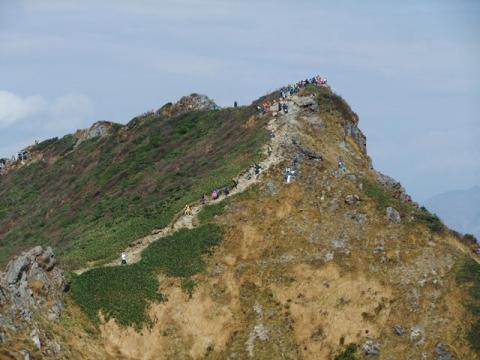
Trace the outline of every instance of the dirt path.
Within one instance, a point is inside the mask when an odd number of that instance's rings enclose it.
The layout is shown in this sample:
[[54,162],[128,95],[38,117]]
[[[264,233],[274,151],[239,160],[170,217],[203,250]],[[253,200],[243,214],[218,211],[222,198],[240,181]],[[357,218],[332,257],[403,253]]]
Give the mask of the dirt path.
[[[170,235],[182,228],[193,229],[198,225],[198,214],[204,206],[220,202],[231,196],[241,193],[253,185],[259,182],[263,173],[284,159],[284,146],[287,141],[290,141],[290,135],[286,139],[285,134],[291,134],[297,124],[296,119],[297,114],[302,109],[297,105],[299,97],[295,95],[286,98],[289,108],[288,114],[276,112],[276,106],[272,106],[271,111],[263,116],[268,116],[271,118],[267,125],[267,130],[275,134],[264,148],[265,159],[259,163],[261,169],[259,174],[255,174],[255,169],[251,167],[240,174],[236,179],[238,183],[237,187],[231,190],[228,196],[222,195],[218,200],[209,200],[203,205],[199,203],[190,204],[192,215],[186,215],[183,211],[175,216],[171,223],[167,226],[161,229],[154,229],[151,234],[133,241],[128,248],[123,251],[126,255],[129,264],[135,263],[141,260],[141,253],[145,249],[152,243],[162,238]],[[120,253],[117,259],[107,264],[100,265],[93,263],[87,267],[73,271],[75,273],[79,275],[94,268],[120,265]]]

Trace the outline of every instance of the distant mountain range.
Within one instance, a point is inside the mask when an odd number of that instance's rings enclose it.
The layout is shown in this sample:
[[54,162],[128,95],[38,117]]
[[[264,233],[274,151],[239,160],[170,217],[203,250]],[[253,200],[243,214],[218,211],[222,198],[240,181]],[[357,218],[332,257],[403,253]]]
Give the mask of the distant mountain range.
[[459,190],[449,191],[435,196],[426,201],[424,205],[432,212],[436,213],[450,228],[462,233],[469,233],[475,235],[480,241],[480,186],[476,186],[466,190]]

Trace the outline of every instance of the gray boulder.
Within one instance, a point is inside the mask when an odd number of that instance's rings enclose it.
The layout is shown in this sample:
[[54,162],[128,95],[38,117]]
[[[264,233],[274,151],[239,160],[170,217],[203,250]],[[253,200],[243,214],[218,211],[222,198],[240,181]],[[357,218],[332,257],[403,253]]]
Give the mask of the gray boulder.
[[7,266],[6,276],[6,280],[7,284],[12,285],[16,284],[20,279],[23,272],[27,270],[31,263],[31,259],[28,255],[24,254],[11,261]]
[[407,194],[405,189],[403,187],[400,182],[397,181],[391,177],[388,176],[379,172],[377,172],[377,180],[383,187],[392,192],[393,192],[394,196],[402,201],[407,202],[412,202],[412,201],[411,197]]
[[438,343],[435,349],[436,359],[437,360],[454,360],[454,357],[450,352],[447,345],[446,345],[442,343]]
[[399,324],[397,324],[393,326],[393,330],[396,335],[401,336],[403,335],[405,330],[403,326]]
[[352,219],[356,222],[361,225],[364,225],[367,221],[367,215],[362,213],[356,213],[352,215]]
[[56,259],[52,249],[51,247],[48,247],[44,250],[37,256],[36,261],[39,265],[42,268],[48,271],[49,271],[54,267],[56,263]]
[[360,197],[357,195],[347,195],[345,198],[345,203],[352,206],[357,204],[360,200]]
[[317,111],[319,108],[318,104],[314,97],[308,96],[301,96],[296,99],[295,102],[299,107],[309,109],[313,111]]
[[393,224],[400,224],[401,222],[401,218],[400,214],[395,208],[391,207],[387,207],[386,210],[386,217],[389,222]]
[[351,123],[353,122],[346,121],[344,124],[344,128],[345,134],[346,136],[350,136],[359,147],[364,154],[368,153],[367,152],[367,146],[366,137],[359,128],[358,128],[356,123]]
[[365,356],[379,356],[380,352],[380,345],[372,339],[368,339],[362,346],[362,350]]
[[24,360],[31,360],[31,358],[30,354],[28,350],[21,350],[18,352],[22,355],[23,359]]
[[39,333],[37,329],[33,329],[30,334],[31,339],[37,349],[40,350],[41,348],[41,344],[40,337]]
[[2,306],[6,304],[7,300],[6,294],[6,290],[4,290],[0,285],[0,306]]

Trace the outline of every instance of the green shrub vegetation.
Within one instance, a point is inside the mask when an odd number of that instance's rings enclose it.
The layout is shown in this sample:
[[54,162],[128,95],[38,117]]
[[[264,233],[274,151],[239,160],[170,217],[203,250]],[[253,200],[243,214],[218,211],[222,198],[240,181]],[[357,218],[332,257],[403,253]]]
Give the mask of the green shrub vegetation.
[[182,288],[191,297],[195,287],[195,282],[190,277],[203,270],[205,266],[202,257],[210,252],[214,246],[220,242],[222,234],[219,225],[207,224],[191,230],[182,229],[169,236],[152,243],[142,254],[142,260],[135,264],[112,267],[106,267],[94,269],[72,278],[71,293],[73,298],[90,318],[97,321],[99,310],[106,319],[114,318],[121,324],[126,326],[131,325],[138,327],[147,321],[146,308],[150,302],[164,300],[158,291],[159,284],[156,276],[160,273],[182,278]]
[[467,334],[467,338],[471,346],[476,352],[480,354],[480,275],[480,265],[472,259],[468,258],[463,261],[463,262],[459,270],[458,270],[456,278],[457,282],[466,288],[468,293],[468,298],[464,300],[464,305],[471,315],[472,322]]
[[217,216],[222,214],[223,213],[228,201],[227,199],[226,199],[221,202],[216,203],[209,205],[204,206],[200,212],[199,211],[198,218],[201,224],[209,222]]
[[441,221],[436,214],[433,214],[429,212],[426,208],[422,207],[414,213],[417,221],[419,221],[423,223],[431,230],[438,233],[442,232],[445,228],[444,224]]
[[221,239],[221,232],[219,226],[214,224],[206,224],[193,230],[181,229],[173,235],[160,240],[151,244],[142,254],[142,258],[140,265],[144,268],[156,271],[160,270],[170,276],[181,277],[189,277],[203,270],[205,265],[202,259],[201,255],[209,252],[211,248],[219,243]]
[[357,348],[358,347],[354,344],[349,344],[341,354],[335,356],[334,360],[354,360],[356,359],[355,355]]
[[115,318],[118,323],[126,326],[131,325],[139,326],[146,321],[146,316],[145,311],[149,302],[158,301],[162,300],[161,296],[158,292],[158,281],[152,272],[146,271],[135,264],[123,266],[98,268],[87,272],[73,279],[71,289],[71,293],[74,300],[79,304],[81,308],[91,319],[98,320],[98,314],[100,310],[106,319]]
[[196,286],[196,282],[192,279],[183,279],[181,285],[182,289],[187,293],[190,299],[193,297],[193,293]]
[[115,126],[110,136],[86,140],[74,149],[75,139],[72,135],[48,140],[36,145],[35,151],[41,151],[45,160],[29,164],[6,176],[0,178],[0,266],[5,264],[10,256],[32,246],[40,244],[54,246],[64,269],[82,268],[89,261],[107,262],[113,260],[131,241],[148,234],[152,229],[166,227],[186,204],[198,201],[202,193],[209,193],[212,189],[230,184],[232,178],[261,157],[261,147],[269,138],[264,126],[266,119],[260,118],[252,128],[243,126],[249,117],[255,113],[254,106],[216,111],[192,112],[172,118],[151,115],[135,118],[122,130]]
[[340,113],[343,119],[348,120],[353,120],[357,121],[358,119],[357,115],[354,113],[346,101],[340,96],[331,91],[330,89],[325,87],[321,87],[311,84],[302,89],[300,95],[307,95],[312,94],[316,95],[317,100],[319,104],[320,111],[324,113]]
[[363,188],[366,195],[375,201],[379,209],[383,210],[390,206],[396,209],[404,217],[408,215],[414,215],[415,220],[426,225],[431,231],[439,233],[445,230],[445,226],[435,214],[431,214],[425,207],[418,208],[411,204],[400,200],[394,196],[394,193],[364,178],[362,181]]
[[389,191],[381,186],[366,179],[362,179],[363,190],[366,195],[375,201],[379,209],[384,210],[385,208],[390,206],[393,207],[403,215],[405,215],[413,210],[413,206],[398,199],[394,195],[391,191]]

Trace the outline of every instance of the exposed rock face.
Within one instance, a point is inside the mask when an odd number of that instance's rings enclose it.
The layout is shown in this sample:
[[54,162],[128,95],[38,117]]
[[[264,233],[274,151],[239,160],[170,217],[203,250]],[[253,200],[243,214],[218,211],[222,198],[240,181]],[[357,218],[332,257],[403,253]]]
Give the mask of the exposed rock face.
[[446,345],[442,343],[438,343],[435,349],[436,359],[437,360],[454,360],[454,358],[452,354],[450,352],[447,345]]
[[399,324],[397,324],[393,326],[393,330],[396,335],[401,336],[404,334],[405,330],[403,326]]
[[366,137],[362,132],[357,126],[357,123],[353,122],[345,122],[344,125],[345,134],[346,136],[350,136],[360,148],[364,154],[367,154],[367,142]]
[[66,283],[63,271],[55,267],[56,261],[53,251],[50,247],[45,248],[38,246],[24,252],[9,262],[4,273],[0,273],[0,332],[2,340],[8,346],[9,334],[23,333],[28,334],[35,348],[39,350],[51,351],[49,343],[41,329],[34,321],[33,313],[52,321],[58,321],[63,307],[62,294],[65,289]]
[[407,202],[412,202],[412,200],[410,196],[406,193],[406,191],[401,184],[401,183],[392,178],[377,171],[377,179],[380,184],[387,189],[392,191],[396,197],[402,201]]
[[312,111],[317,111],[319,108],[318,104],[314,97],[305,96],[301,96],[296,99],[295,102],[300,108],[309,109]]
[[183,97],[177,102],[173,104],[168,104],[163,107],[159,110],[162,116],[171,117],[177,116],[191,111],[205,111],[217,109],[218,107],[214,101],[204,95],[196,94],[191,94],[193,95]]
[[117,125],[112,122],[108,121],[98,121],[93,124],[90,128],[86,129],[78,130],[74,136],[78,139],[77,144],[78,146],[81,142],[97,137],[103,137],[109,135],[112,131],[115,126],[119,126],[117,123]]
[[356,203],[360,202],[360,198],[359,196],[354,194],[355,195],[350,194],[345,197],[345,203],[352,206],[358,204]]
[[368,339],[362,346],[362,349],[366,357],[367,356],[379,356],[380,352],[380,345],[372,339]]
[[388,221],[393,224],[400,224],[401,222],[401,218],[400,214],[397,210],[392,207],[387,207],[386,210],[386,216]]

